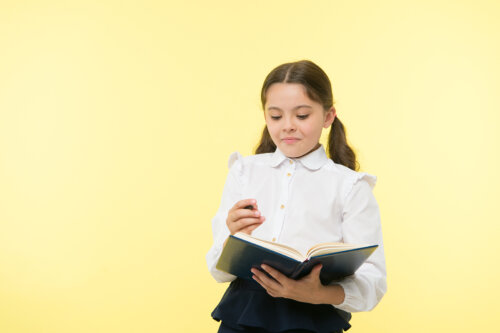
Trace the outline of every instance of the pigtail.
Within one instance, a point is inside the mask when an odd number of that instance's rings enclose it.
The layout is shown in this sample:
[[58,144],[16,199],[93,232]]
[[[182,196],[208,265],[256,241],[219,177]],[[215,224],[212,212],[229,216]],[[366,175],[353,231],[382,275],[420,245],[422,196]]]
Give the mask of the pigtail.
[[260,142],[255,151],[255,154],[271,153],[275,151],[276,150],[276,146],[272,140],[268,130],[266,125],[265,125]]
[[353,150],[347,143],[346,135],[344,127],[340,120],[336,116],[335,119],[331,126],[331,128],[328,139],[328,150],[330,157],[335,163],[343,165],[355,171],[359,170],[359,164],[356,160],[355,154]]

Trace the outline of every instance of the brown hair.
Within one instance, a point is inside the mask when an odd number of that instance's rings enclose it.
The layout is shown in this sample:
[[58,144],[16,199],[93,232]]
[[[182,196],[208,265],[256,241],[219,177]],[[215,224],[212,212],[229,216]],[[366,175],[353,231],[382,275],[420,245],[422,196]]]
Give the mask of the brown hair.
[[[334,102],[330,80],[326,74],[319,66],[308,60],[304,60],[282,64],[272,70],[265,79],[261,92],[261,99],[263,111],[265,107],[267,90],[273,83],[297,83],[302,84],[305,88],[309,98],[321,104],[326,111],[333,107]],[[348,144],[344,127],[338,117],[337,116],[332,124],[328,139],[328,152],[330,157],[335,163],[343,165],[353,170],[357,170],[359,167],[354,151]],[[259,154],[273,152],[276,150],[276,146],[272,140],[268,131],[265,125],[260,142],[254,153]]]

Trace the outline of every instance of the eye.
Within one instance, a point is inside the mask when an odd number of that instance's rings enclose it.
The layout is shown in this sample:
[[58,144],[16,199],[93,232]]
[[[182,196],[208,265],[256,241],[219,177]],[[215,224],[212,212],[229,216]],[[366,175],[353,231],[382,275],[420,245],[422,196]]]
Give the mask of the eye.
[[307,117],[308,119],[309,114],[304,114],[306,115],[297,115],[297,119],[298,118],[302,120],[306,119]]
[[278,120],[282,117],[280,116],[271,116],[270,115],[271,119],[276,120]]

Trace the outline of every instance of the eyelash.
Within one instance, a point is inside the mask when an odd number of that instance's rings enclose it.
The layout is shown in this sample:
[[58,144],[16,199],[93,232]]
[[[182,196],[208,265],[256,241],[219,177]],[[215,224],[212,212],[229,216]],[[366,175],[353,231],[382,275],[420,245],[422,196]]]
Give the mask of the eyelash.
[[[301,120],[307,119],[306,118],[310,115],[297,115],[297,119],[298,118]],[[282,117],[280,116],[271,116],[271,119],[276,120],[278,120]]]

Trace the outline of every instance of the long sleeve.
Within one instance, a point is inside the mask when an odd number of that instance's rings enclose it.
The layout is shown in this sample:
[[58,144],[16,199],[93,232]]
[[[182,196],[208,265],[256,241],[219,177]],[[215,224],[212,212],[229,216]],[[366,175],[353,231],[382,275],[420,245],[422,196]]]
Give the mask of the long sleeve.
[[346,278],[339,283],[344,288],[345,294],[344,303],[335,306],[342,310],[350,312],[368,311],[374,308],[382,298],[387,289],[385,260],[379,209],[375,198],[372,192],[372,188],[375,182],[375,177],[360,173],[360,177],[355,182],[346,198],[343,214],[342,230],[344,242],[356,244],[378,244],[379,246],[363,265],[358,269],[354,275]]
[[230,234],[226,224],[226,220],[228,212],[235,203],[241,199],[241,190],[242,186],[241,177],[242,165],[241,156],[237,153],[233,153],[230,158],[229,163],[230,169],[225,183],[221,201],[218,211],[212,220],[213,244],[206,256],[207,265],[210,272],[217,282],[226,282],[234,280],[235,276],[216,269],[216,265],[221,254],[224,242]]

